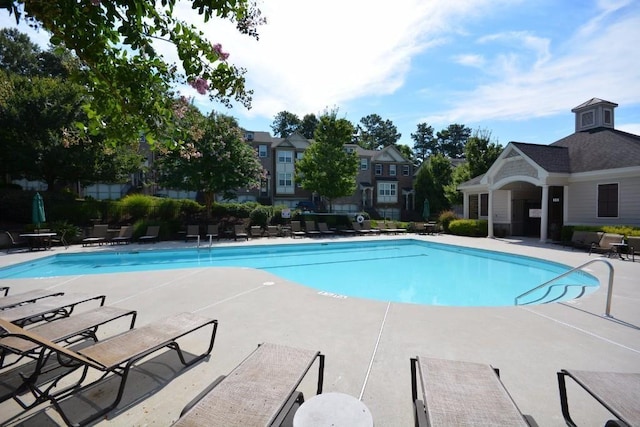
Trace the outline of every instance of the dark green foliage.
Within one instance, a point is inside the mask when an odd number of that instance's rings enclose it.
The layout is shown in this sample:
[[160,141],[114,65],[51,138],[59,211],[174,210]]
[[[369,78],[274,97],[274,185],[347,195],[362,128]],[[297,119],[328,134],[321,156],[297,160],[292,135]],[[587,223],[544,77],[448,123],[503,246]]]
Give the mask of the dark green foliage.
[[271,208],[268,206],[256,206],[251,212],[249,217],[250,219],[250,225],[255,226],[259,226],[263,229],[266,229],[272,212]]
[[488,220],[462,219],[457,219],[459,220],[454,220],[449,223],[449,231],[451,234],[463,236],[476,237],[486,237],[488,233]]

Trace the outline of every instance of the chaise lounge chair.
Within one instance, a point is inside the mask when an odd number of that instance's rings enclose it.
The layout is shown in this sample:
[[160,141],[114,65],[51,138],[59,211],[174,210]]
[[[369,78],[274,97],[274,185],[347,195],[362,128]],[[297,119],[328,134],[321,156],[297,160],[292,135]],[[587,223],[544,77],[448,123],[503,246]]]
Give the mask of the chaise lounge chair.
[[34,302],[40,299],[50,297],[63,295],[65,293],[62,292],[43,289],[35,289],[35,290],[14,294],[0,298],[0,310],[2,310],[21,305]]
[[90,235],[82,240],[82,245],[86,246],[94,244],[98,244],[101,245],[107,242],[108,225],[105,224],[93,225]]
[[291,237],[294,238],[299,237],[303,237],[305,236],[305,232],[301,229],[301,225],[300,221],[291,221]]
[[122,226],[119,231],[117,236],[113,237],[110,241],[111,244],[129,244],[133,236],[133,230],[134,232],[133,226]]
[[186,242],[190,239],[196,239],[197,241],[197,247],[201,246],[200,245],[200,236],[199,225],[188,225],[185,237],[185,242]]
[[335,233],[334,231],[329,229],[326,222],[320,222],[317,224],[318,228],[318,229],[322,235],[334,235]]
[[[140,360],[165,348],[175,350],[184,366],[190,366],[208,356],[213,348],[218,321],[188,313],[184,313],[157,321],[137,329],[132,329],[121,334],[80,349],[75,350],[61,346],[34,333],[0,319],[0,328],[4,329],[6,336],[24,339],[44,348],[50,353],[50,358],[55,357],[60,365],[70,370],[55,378],[50,384],[38,386],[26,378],[23,386],[29,390],[36,400],[23,408],[30,408],[49,400],[67,424],[86,425],[106,415],[119,404],[122,399],[130,369]],[[114,375],[120,377],[116,398],[105,407],[92,406],[96,411],[81,420],[71,420],[63,407],[64,401],[97,385],[105,379]],[[187,361],[177,341],[178,339],[203,328],[209,325],[213,327],[207,350]],[[78,370],[81,377],[68,386],[61,385],[66,381],[71,382],[71,374]],[[95,380],[94,371],[100,375]]]
[[4,310],[0,310],[0,319],[11,322],[20,326],[43,321],[50,321],[71,315],[76,306],[83,303],[91,301],[98,301],[100,306],[104,306],[106,295],[94,295],[78,293],[68,293],[54,298],[41,299],[29,304],[25,304],[9,308]]
[[635,262],[635,255],[638,254],[640,255],[640,236],[628,236],[627,239],[628,251],[628,255],[632,256],[632,261]]
[[142,243],[151,241],[155,243],[156,242],[157,242],[159,238],[160,226],[149,226],[148,225],[147,230],[145,235],[139,237],[139,242]]
[[21,237],[17,237],[12,233],[6,230],[5,233],[8,237],[9,241],[9,245],[6,250],[7,255],[11,250],[20,249],[29,249],[29,243],[27,239]]
[[[497,370],[486,364],[420,357],[411,358],[411,371],[412,399],[414,406],[415,426],[443,426],[476,425],[497,426],[525,426],[536,425],[532,418],[522,414],[500,380]],[[418,381],[420,385],[423,401],[418,397]]]
[[322,233],[320,232],[316,226],[316,222],[314,221],[306,220],[305,223],[305,234],[310,237],[319,237]]
[[613,255],[618,255],[618,245],[624,244],[624,236],[620,234],[612,233],[604,233],[600,239],[599,243],[592,243],[589,253],[590,256],[592,252],[596,252],[604,254],[610,257]]
[[557,373],[562,412],[568,426],[576,426],[569,413],[566,385],[566,377],[571,378],[617,418],[620,422],[612,419],[606,423],[606,427],[623,426],[640,426],[640,373],[596,372],[592,371],[568,370],[563,370]]
[[319,358],[317,394],[322,393],[324,369],[324,356],[316,351],[305,350],[268,343],[263,343],[227,376],[221,376],[184,408],[174,427],[195,426],[211,427],[280,426],[290,413],[296,409],[304,400],[303,393],[295,391],[316,359]]
[[247,240],[248,242],[249,237],[246,231],[246,228],[244,224],[237,224],[235,225],[234,226],[234,240],[237,240],[238,238]]

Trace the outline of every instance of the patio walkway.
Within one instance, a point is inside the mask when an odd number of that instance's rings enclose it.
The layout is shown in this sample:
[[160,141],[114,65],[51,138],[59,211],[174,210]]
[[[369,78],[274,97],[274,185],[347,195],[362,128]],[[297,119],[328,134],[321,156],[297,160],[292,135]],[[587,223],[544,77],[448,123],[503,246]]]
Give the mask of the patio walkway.
[[[408,426],[413,424],[409,358],[418,355],[488,363],[500,369],[502,380],[523,413],[532,415],[540,426],[563,426],[555,372],[563,368],[633,372],[640,371],[640,263],[608,258],[616,270],[610,319],[603,316],[606,303],[607,267],[598,262],[588,269],[601,280],[600,290],[582,298],[564,303],[522,307],[448,307],[390,303],[354,298],[336,298],[261,271],[233,268],[200,268],[101,275],[30,279],[0,280],[0,286],[10,286],[12,293],[39,288],[105,293],[108,304],[138,310],[138,326],[171,314],[188,311],[219,319],[218,333],[211,358],[178,375],[168,383],[163,380],[172,376],[179,363],[170,357],[159,356],[135,371],[120,409],[98,425],[115,426],[170,425],[178,416],[183,406],[219,375],[228,373],[261,342],[271,342],[317,350],[326,355],[324,390],[347,393],[361,399],[371,411],[376,427]],[[450,236],[409,236],[405,237],[527,255],[577,266],[598,256],[532,240],[475,239]],[[569,396],[572,414],[579,425],[601,427],[610,416],[585,393],[569,384]],[[0,424],[15,416],[10,425],[54,425],[61,420],[53,409],[42,407],[23,415],[18,405],[10,401],[0,404]],[[88,248],[72,247],[68,251],[138,250],[193,246],[195,242],[165,242],[154,245]],[[13,253],[0,255],[0,266],[64,251],[62,247],[47,253]],[[230,245],[276,243],[298,244],[309,239],[260,239],[255,241],[223,243]],[[312,374],[301,385],[307,399],[313,395],[315,379]],[[382,236],[362,239],[386,239]],[[189,349],[188,339],[182,348]]]

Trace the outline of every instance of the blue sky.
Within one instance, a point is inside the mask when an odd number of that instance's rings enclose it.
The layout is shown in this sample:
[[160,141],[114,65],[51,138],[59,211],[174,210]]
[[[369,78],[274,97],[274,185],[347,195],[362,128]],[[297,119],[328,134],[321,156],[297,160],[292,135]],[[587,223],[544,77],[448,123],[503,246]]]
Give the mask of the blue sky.
[[[189,87],[179,88],[183,94],[195,97],[196,104],[205,112],[214,109],[234,116],[245,129],[269,131],[275,115],[284,109],[301,117],[308,113],[321,114],[324,110],[337,108],[340,115],[357,124],[362,117],[374,113],[392,121],[402,135],[400,142],[412,146],[411,134],[419,123],[426,122],[438,131],[453,123],[464,124],[473,129],[487,129],[502,146],[512,141],[548,144],[574,132],[572,108],[594,97],[618,103],[616,111],[616,128],[640,135],[640,3],[636,0],[521,0],[402,0],[395,2],[376,0],[325,0],[316,2],[289,0],[261,0],[258,4],[269,22],[259,29],[259,41],[237,33],[230,23],[213,21],[199,26],[210,41],[222,44],[232,63],[247,69],[247,87],[254,90],[252,110],[237,106],[229,110],[212,103]],[[184,4],[176,9],[181,18],[193,23],[201,20]],[[15,26],[15,22],[5,12],[0,12],[0,27]],[[158,46],[170,62],[176,59],[168,44]],[[42,44],[47,38],[20,28]]]

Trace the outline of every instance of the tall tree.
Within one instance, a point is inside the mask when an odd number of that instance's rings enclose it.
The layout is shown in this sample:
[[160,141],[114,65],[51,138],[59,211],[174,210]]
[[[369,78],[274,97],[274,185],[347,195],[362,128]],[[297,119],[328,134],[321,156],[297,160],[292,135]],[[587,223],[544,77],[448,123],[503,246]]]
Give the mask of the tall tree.
[[314,137],[315,130],[319,123],[318,119],[315,114],[306,114],[303,118],[299,130],[304,137],[308,139],[313,139]]
[[412,149],[407,145],[401,144],[399,144],[396,146],[398,150],[407,160],[412,162],[415,166],[416,161],[414,153]]
[[450,161],[441,154],[436,154],[431,156],[427,162],[423,163],[418,172],[414,186],[416,194],[416,205],[421,207],[425,200],[429,201],[431,213],[436,215],[445,210],[449,209],[450,205],[445,192],[446,185],[450,183],[452,171]]
[[286,111],[280,111],[275,117],[271,127],[276,137],[285,138],[287,137],[299,129],[302,123],[298,116],[290,112]]
[[426,123],[418,123],[416,133],[412,133],[411,136],[414,142],[413,149],[416,157],[420,163],[424,162],[431,154],[437,152],[437,141],[434,135],[434,129]]
[[473,177],[484,174],[498,158],[502,152],[502,148],[497,141],[493,141],[491,131],[484,129],[476,129],[468,140],[465,146],[465,157],[469,166],[469,174]]
[[459,158],[463,157],[464,150],[467,140],[471,134],[471,129],[461,124],[451,124],[445,129],[437,133],[437,137],[439,149],[439,152],[451,158]]
[[373,150],[377,150],[396,143],[401,137],[401,133],[397,133],[397,127],[389,120],[383,120],[378,114],[372,114],[362,118],[357,128],[357,142],[362,148]]
[[211,206],[217,193],[230,197],[234,189],[258,187],[265,173],[254,149],[243,140],[243,133],[236,120],[232,117],[213,112],[205,118],[192,106],[184,113],[180,125],[189,130],[190,138],[181,151],[170,150],[159,156],[157,164],[158,168],[159,182],[164,186],[192,191],[200,191],[204,192],[207,215],[211,214]]
[[354,131],[353,125],[347,119],[337,119],[337,111],[333,110],[320,116],[314,137],[315,141],[305,152],[303,158],[296,162],[296,181],[300,182],[304,189],[315,192],[328,201],[330,211],[332,211],[334,199],[351,195],[356,190],[356,177],[359,167],[358,156],[354,153],[347,153],[344,149],[344,144],[349,143]]
[[[212,43],[191,23],[175,18],[177,0],[99,0],[83,1],[69,0],[47,1],[9,0],[0,2],[0,8],[15,16],[17,22],[24,19],[31,26],[51,33],[50,44],[73,50],[83,64],[82,72],[74,74],[93,96],[87,98],[88,130],[104,129],[115,144],[144,133],[152,143],[166,125],[174,121],[171,108],[171,88],[177,83],[189,82],[202,94],[208,93],[211,99],[230,106],[232,99],[248,107],[251,101],[251,92],[245,88],[244,70],[228,63],[229,54],[223,51],[220,41]],[[257,38],[257,26],[265,22],[253,0],[187,0],[205,22],[214,17],[231,20],[240,32]],[[156,48],[155,43],[172,43],[184,74],[178,72],[177,64],[169,62]],[[166,142],[168,147],[174,140]]]

